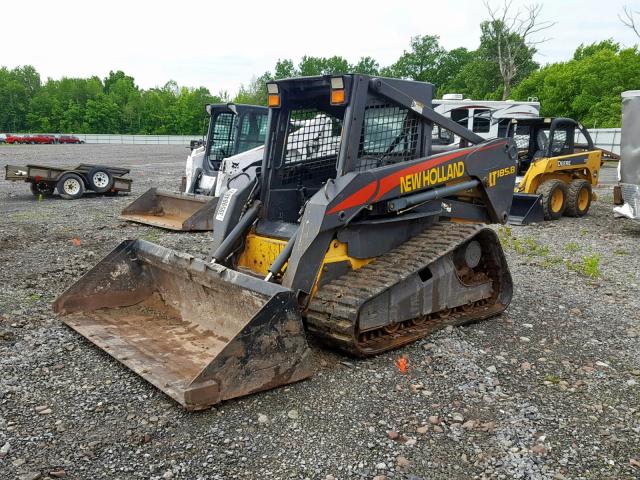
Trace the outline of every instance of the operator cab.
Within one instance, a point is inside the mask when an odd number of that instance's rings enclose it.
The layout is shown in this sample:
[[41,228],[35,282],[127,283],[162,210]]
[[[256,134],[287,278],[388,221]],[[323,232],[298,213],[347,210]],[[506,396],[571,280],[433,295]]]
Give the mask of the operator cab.
[[[282,80],[267,84],[271,109],[269,142],[262,169],[265,173],[262,200],[266,207],[263,217],[259,223],[258,230],[276,236],[282,229],[282,223],[289,224],[291,231],[295,230],[302,209],[306,202],[329,182],[350,172],[362,171],[426,156],[430,148],[431,132],[412,110],[394,105],[370,92],[367,85],[371,77],[363,75],[344,75]],[[413,87],[414,98],[430,107],[432,87],[429,83],[405,82]],[[348,127],[361,134],[343,133]],[[279,232],[269,229],[269,225],[278,224]],[[385,79],[391,83],[404,81]]]
[[211,117],[208,130],[205,155],[210,167],[214,171],[218,170],[223,159],[259,146],[264,144],[267,131],[268,108],[249,105],[229,104],[210,104],[206,106],[206,111]]
[[508,128],[506,130],[506,136],[512,137],[518,149],[518,168],[517,175],[524,175],[532,163],[543,158],[549,158],[573,154],[576,148],[576,136],[580,134],[586,139],[586,145],[580,145],[583,149],[590,150],[594,149],[592,140],[589,134],[583,126],[574,120],[566,118],[548,118],[538,117],[532,118],[528,117],[510,119]]

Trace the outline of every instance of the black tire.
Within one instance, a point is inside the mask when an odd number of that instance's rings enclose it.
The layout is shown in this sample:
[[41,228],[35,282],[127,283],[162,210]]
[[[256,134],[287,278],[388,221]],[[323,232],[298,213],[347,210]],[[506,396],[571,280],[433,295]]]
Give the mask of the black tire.
[[32,193],[36,197],[40,195],[46,195],[48,196],[54,194],[55,188],[51,183],[43,181],[39,181],[41,182],[36,182],[30,183],[30,189]]
[[56,189],[60,196],[65,199],[77,199],[83,196],[85,189],[83,179],[78,175],[74,173],[64,173],[57,182]]
[[592,196],[592,186],[588,181],[581,179],[576,179],[571,182],[567,190],[567,204],[565,212],[565,215],[575,217],[580,217],[586,215],[590,207]]
[[109,191],[113,188],[114,182],[113,175],[109,173],[107,169],[103,167],[96,167],[89,171],[87,178],[88,183],[90,188],[97,193],[104,193]]
[[542,196],[542,203],[545,220],[556,220],[563,216],[567,203],[567,188],[565,183],[560,180],[552,179],[544,182],[539,186],[536,192]]

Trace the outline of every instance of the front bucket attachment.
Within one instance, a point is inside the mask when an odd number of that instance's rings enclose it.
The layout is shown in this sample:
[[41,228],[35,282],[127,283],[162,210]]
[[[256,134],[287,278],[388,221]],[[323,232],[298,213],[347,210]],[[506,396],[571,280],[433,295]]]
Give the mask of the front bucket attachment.
[[301,380],[311,375],[310,354],[298,305],[294,293],[287,288],[214,264],[141,240],[128,240],[121,244],[54,302],[53,310],[61,315],[61,320],[191,411],[202,409],[219,402]]
[[217,197],[182,193],[175,193],[151,188],[124,209],[121,213],[121,218],[131,221],[177,231],[211,231],[213,227],[213,219],[217,203]]
[[511,209],[508,218],[508,223],[516,225],[527,225],[531,223],[538,223],[544,221],[544,213],[542,205],[542,195],[530,194],[514,193]]

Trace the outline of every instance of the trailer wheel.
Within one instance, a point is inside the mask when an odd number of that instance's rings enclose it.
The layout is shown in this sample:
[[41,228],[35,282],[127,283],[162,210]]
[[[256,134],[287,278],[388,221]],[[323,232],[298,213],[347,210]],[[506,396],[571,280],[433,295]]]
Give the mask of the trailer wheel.
[[565,211],[565,215],[575,217],[580,217],[586,215],[590,207],[592,196],[592,189],[591,185],[588,181],[581,179],[577,179],[572,181],[569,185],[567,193],[567,206]]
[[535,192],[542,195],[542,203],[545,220],[557,220],[562,216],[566,208],[567,202],[567,188],[565,183],[557,179],[553,179],[543,182]]
[[48,182],[42,181],[30,183],[30,190],[34,196],[45,195],[51,195],[54,193],[55,187]]
[[74,173],[66,173],[61,176],[57,183],[56,188],[57,191],[60,196],[65,199],[77,199],[82,197],[84,193],[84,184],[82,178],[78,175]]
[[101,167],[96,167],[91,170],[87,176],[88,181],[90,188],[94,191],[98,193],[104,193],[112,189],[114,183],[114,179],[112,175],[105,168]]

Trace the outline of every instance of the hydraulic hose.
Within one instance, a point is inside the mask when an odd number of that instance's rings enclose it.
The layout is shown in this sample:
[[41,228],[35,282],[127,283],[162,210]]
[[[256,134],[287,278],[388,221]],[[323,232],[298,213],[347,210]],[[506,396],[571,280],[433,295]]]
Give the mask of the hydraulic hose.
[[226,259],[231,253],[236,243],[245,233],[251,226],[259,214],[261,206],[261,202],[257,199],[240,219],[236,225],[215,251],[212,256],[212,263],[217,263]]
[[398,212],[405,209],[428,201],[437,199],[476,187],[480,184],[480,180],[470,180],[453,185],[441,187],[436,189],[404,197],[397,198],[392,200],[387,203],[388,210]]

